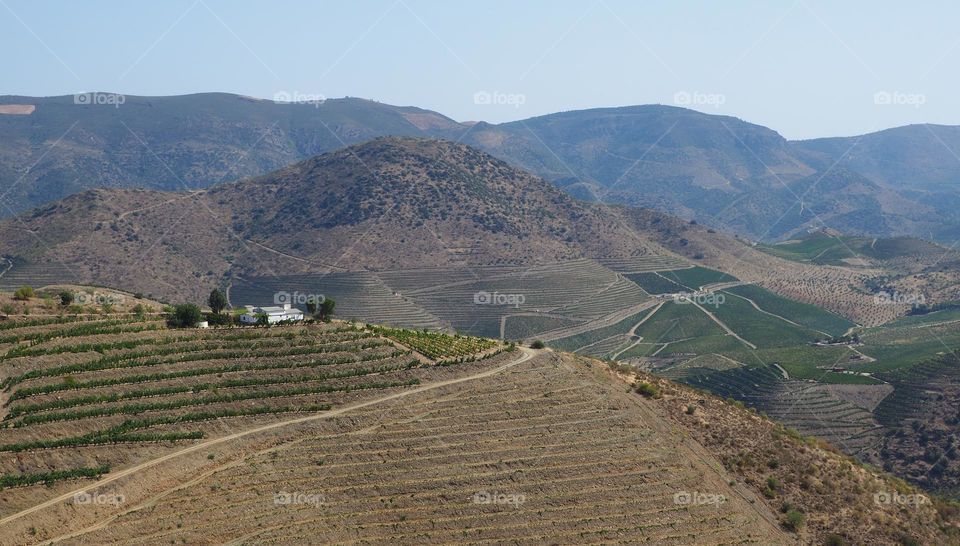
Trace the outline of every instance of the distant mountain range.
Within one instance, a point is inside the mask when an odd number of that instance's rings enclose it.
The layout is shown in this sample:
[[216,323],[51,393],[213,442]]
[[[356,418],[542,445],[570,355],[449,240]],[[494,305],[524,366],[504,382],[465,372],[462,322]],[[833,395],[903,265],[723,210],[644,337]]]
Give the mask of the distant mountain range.
[[772,130],[734,118],[657,105],[572,111],[496,125],[459,123],[436,112],[349,98],[312,103],[281,103],[226,94],[214,93],[172,97],[123,97],[122,104],[65,97],[0,97],[0,182],[0,216],[9,216],[90,188],[141,188],[166,191],[197,189],[267,173],[306,158],[380,136],[416,136],[454,140],[476,147],[544,178],[579,198],[648,207],[766,241],[780,240],[802,232],[827,228],[854,235],[891,236],[907,235],[948,242],[960,237],[960,127],[923,125],[898,128],[858,137],[789,141]]

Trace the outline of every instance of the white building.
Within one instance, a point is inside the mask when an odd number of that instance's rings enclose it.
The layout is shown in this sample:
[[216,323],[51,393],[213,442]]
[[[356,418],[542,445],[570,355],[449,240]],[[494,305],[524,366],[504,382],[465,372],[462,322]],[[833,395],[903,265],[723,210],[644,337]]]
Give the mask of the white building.
[[297,309],[292,308],[290,304],[284,304],[281,306],[271,306],[263,307],[245,306],[248,312],[240,316],[240,321],[245,324],[257,324],[259,315],[266,315],[268,324],[273,324],[285,321],[299,321],[304,319],[303,312]]

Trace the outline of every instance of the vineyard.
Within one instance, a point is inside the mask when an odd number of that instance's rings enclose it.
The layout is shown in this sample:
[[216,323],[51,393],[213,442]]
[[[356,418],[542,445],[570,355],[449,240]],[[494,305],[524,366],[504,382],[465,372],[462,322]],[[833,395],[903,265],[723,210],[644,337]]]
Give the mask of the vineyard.
[[461,359],[481,354],[491,350],[497,346],[496,342],[489,339],[480,338],[469,336],[451,335],[427,331],[417,331],[374,326],[369,326],[370,330],[374,333],[402,344],[433,360],[439,360]]
[[169,329],[161,316],[62,316],[0,321],[0,384],[3,388],[0,431],[0,488],[23,492],[0,499],[0,514],[10,513],[39,493],[41,497],[60,489],[134,464],[146,457],[217,438],[251,426],[289,418],[294,415],[319,415],[367,398],[409,390],[424,382],[511,359],[510,348],[485,339],[357,325],[341,322],[263,328]]
[[[789,537],[775,525],[767,507],[742,487],[735,492],[720,464],[668,425],[636,395],[561,356],[543,356],[469,384],[443,387],[354,412],[348,417],[313,424],[290,441],[247,452],[241,457],[216,465],[220,455],[191,481],[151,497],[139,495],[132,483],[116,489],[131,496],[126,502],[149,504],[149,510],[123,510],[103,528],[95,524],[110,513],[86,520],[81,539],[95,544],[111,541],[146,543],[226,543],[291,544],[309,537],[312,543],[471,544],[495,543],[530,544],[616,541],[624,543],[678,544],[777,543]],[[685,500],[688,491],[724,496],[722,502],[696,503]]]

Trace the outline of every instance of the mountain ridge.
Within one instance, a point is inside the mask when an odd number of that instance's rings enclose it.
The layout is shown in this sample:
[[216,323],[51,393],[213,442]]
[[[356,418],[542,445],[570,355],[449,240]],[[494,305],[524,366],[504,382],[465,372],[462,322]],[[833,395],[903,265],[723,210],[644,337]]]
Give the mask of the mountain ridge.
[[[814,229],[830,228],[853,235],[918,236],[949,242],[960,235],[960,195],[952,181],[960,178],[960,166],[949,149],[960,149],[960,127],[915,125],[860,136],[790,141],[774,130],[736,118],[667,105],[643,105],[572,110],[504,123],[461,123],[439,113],[411,106],[395,106],[359,98],[288,97],[301,102],[278,102],[223,93],[200,93],[170,97],[123,96],[123,104],[76,104],[73,96],[40,98],[3,96],[0,104],[29,103],[37,107],[31,114],[0,115],[0,135],[7,144],[0,152],[0,180],[10,180],[1,209],[4,217],[91,187],[140,187],[167,190],[200,189],[264,174],[310,157],[381,136],[411,136],[447,139],[471,145],[547,179],[577,198],[648,207],[769,242]],[[845,187],[853,172],[865,179],[852,188]],[[807,196],[792,186],[814,188]],[[864,180],[878,187],[865,188]]]

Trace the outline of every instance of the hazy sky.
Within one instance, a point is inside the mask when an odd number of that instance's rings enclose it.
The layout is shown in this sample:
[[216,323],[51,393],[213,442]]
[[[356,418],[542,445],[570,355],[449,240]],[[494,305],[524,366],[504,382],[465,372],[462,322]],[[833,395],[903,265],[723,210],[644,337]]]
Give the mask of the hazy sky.
[[87,1],[0,0],[0,45],[4,54],[1,94],[60,95],[92,90],[156,96],[218,90],[272,99],[278,92],[329,97],[352,96],[436,110],[458,120],[508,121],[557,111],[595,107],[655,103],[686,105],[706,112],[732,115],[773,128],[789,138],[859,134],[893,126],[921,122],[960,124],[960,33],[956,32],[960,6],[958,2],[796,1],[741,2],[543,1],[444,1],[390,0],[323,2],[247,2],[219,0]]

